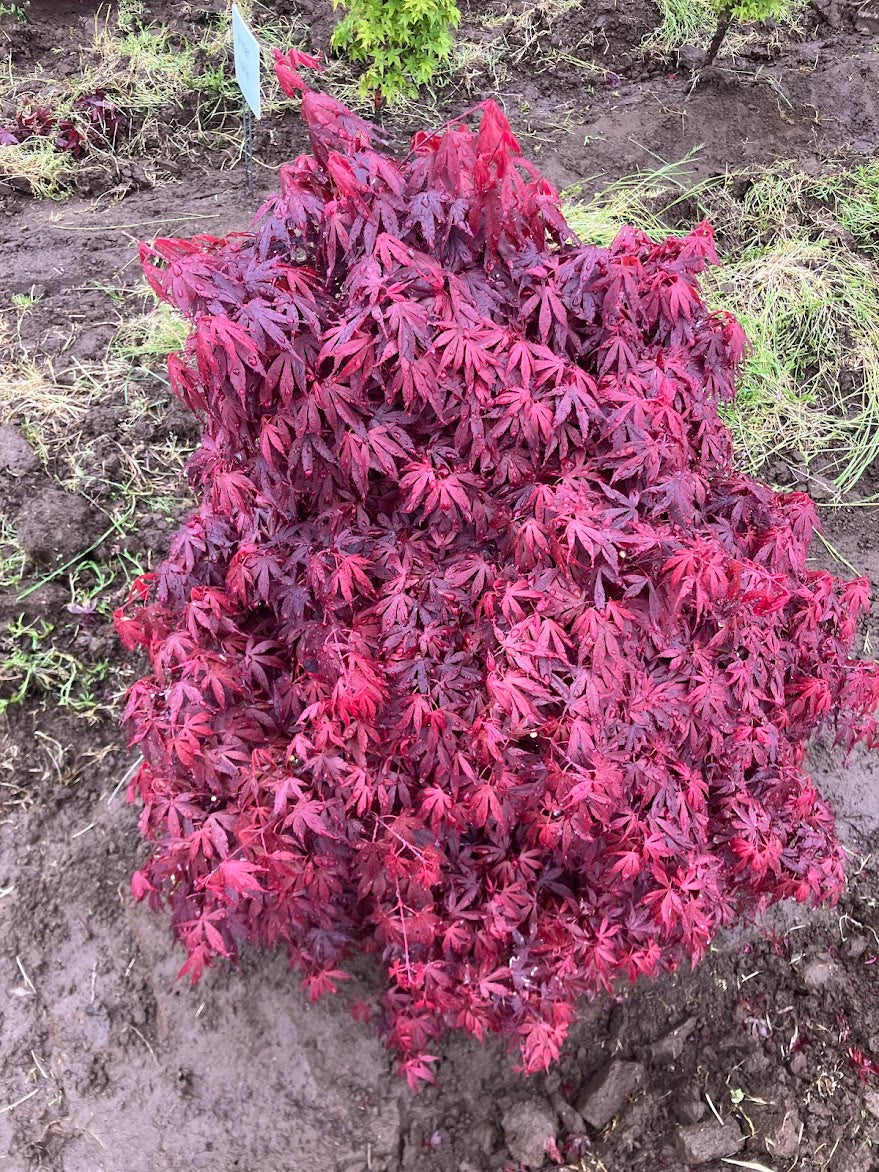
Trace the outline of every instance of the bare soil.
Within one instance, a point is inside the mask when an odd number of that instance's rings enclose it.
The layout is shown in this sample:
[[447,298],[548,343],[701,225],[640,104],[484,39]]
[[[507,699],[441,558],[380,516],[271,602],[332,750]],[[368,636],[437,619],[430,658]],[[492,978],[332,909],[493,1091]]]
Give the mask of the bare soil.
[[[122,783],[132,760],[112,719],[88,725],[39,698],[0,717],[0,783],[9,797],[0,831],[0,1170],[12,1172],[486,1172],[544,1165],[535,1136],[551,1130],[573,1167],[619,1172],[730,1168],[723,1155],[765,1168],[867,1172],[879,1168],[879,1088],[860,1078],[851,1051],[879,1056],[879,885],[879,761],[859,752],[846,762],[825,743],[813,748],[813,776],[835,803],[849,856],[849,892],[834,910],[777,909],[767,922],[721,938],[701,967],[585,1005],[555,1074],[523,1080],[500,1045],[453,1038],[443,1049],[438,1086],[411,1097],[376,1038],[348,1010],[376,986],[367,968],[336,997],[311,1006],[279,955],[249,953],[238,970],[215,969],[193,990],[174,979],[181,960],[162,920],[130,900],[129,876],[142,856],[136,810],[126,805]],[[527,149],[559,186],[586,179],[595,185],[705,144],[694,165],[696,176],[787,157],[806,167],[875,153],[879,139],[879,22],[869,7],[830,2],[802,39],[769,38],[748,56],[726,61],[697,86],[677,62],[643,59],[637,46],[658,17],[646,0],[625,6],[588,0],[547,33],[541,53],[566,49],[601,66],[603,83],[569,63],[514,62],[499,96],[478,78],[439,97],[450,114],[487,95],[501,98]],[[102,353],[114,329],[108,290],[137,282],[137,239],[245,228],[281,160],[302,147],[301,130],[289,115],[258,127],[257,196],[250,200],[229,151],[187,161],[178,179],[150,187],[142,170],[94,181],[94,194],[52,206],[9,192],[0,219],[0,300],[35,288],[41,298],[21,320],[21,343],[35,360],[51,359],[59,382]],[[17,519],[35,580],[53,557],[88,547],[101,533],[102,518],[80,501],[65,500],[16,434],[0,430],[0,510]],[[14,60],[43,67],[73,52],[94,18],[96,5],[32,0],[28,24],[9,33]],[[65,590],[51,582],[24,600],[0,596],[0,623],[23,612],[51,617],[68,646],[119,658],[112,632],[67,612]],[[825,518],[835,547],[879,587],[876,509],[859,508]],[[171,403],[161,423],[145,425],[141,443],[196,439],[191,425]],[[301,2],[317,48],[325,47],[333,21],[329,0]],[[109,398],[86,421],[92,447],[113,434],[119,405]],[[209,9],[152,3],[148,14],[187,28]],[[137,541],[162,556],[170,524],[159,516],[146,521]],[[466,4],[464,34],[476,35],[481,6]],[[386,132],[401,143],[407,128],[389,119]],[[611,1059],[638,1065],[605,1070]]]

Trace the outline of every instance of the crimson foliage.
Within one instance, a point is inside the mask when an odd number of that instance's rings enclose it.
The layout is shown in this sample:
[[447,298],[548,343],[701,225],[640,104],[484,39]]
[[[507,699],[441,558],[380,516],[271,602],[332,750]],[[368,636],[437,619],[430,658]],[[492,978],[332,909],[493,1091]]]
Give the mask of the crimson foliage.
[[717,401],[730,399],[745,340],[736,321],[705,309],[695,277],[714,256],[710,227],[659,243],[626,229],[609,249],[580,244],[569,232],[552,187],[525,161],[498,107],[485,102],[476,133],[462,122],[417,138],[403,163],[375,148],[371,127],[331,99],[303,87],[294,54],[278,70],[288,89],[301,89],[312,151],[281,170],[280,194],[266,204],[252,234],[159,241],[141,251],[150,284],[194,324],[184,355],[169,364],[175,391],[204,421],[204,440],[189,469],[202,502],[174,539],[168,561],[140,583],[118,626],[127,644],[147,647],[153,673],[133,686],[125,716],[146,759],[131,790],[143,800],[142,828],[153,847],[133,891],[169,908],[194,981],[213,958],[234,956],[243,941],[284,945],[313,997],[334,989],[347,955],[373,952],[386,972],[381,1026],[412,1084],[431,1076],[433,1041],[447,1029],[501,1033],[520,1045],[527,1072],[556,1058],[580,996],[702,956],[718,927],[781,898],[832,899],[844,880],[831,812],[803,771],[805,740],[827,723],[844,743],[876,740],[877,667],[847,658],[867,588],[806,567],[815,514],[806,495],[777,493],[735,472]]
[[126,128],[126,119],[114,102],[106,97],[103,90],[79,96],[73,103],[76,119],[57,116],[49,106],[18,111],[13,128],[0,125],[0,145],[16,145],[34,137],[52,138],[56,151],[69,153],[76,158],[84,157],[90,144],[106,148],[111,146]]

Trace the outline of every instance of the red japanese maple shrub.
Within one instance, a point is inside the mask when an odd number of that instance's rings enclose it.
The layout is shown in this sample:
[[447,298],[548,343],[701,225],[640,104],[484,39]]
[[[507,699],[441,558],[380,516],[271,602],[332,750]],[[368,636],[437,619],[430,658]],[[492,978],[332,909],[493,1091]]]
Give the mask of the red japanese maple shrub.
[[844,879],[832,814],[803,771],[805,741],[824,724],[844,743],[876,740],[877,667],[847,658],[867,589],[805,566],[816,514],[804,494],[778,494],[736,472],[717,401],[730,399],[745,338],[734,320],[707,312],[695,277],[714,254],[709,226],[659,243],[626,229],[609,249],[580,244],[568,230],[552,187],[525,161],[498,107],[484,102],[475,133],[462,122],[418,137],[402,163],[374,147],[369,126],[330,98],[303,87],[295,55],[280,62],[287,88],[301,89],[312,151],[285,168],[252,233],[157,242],[141,251],[150,284],[193,322],[185,353],[169,364],[175,390],[203,421],[204,439],[189,468],[202,502],[174,539],[168,561],[140,583],[118,626],[127,645],[147,647],[153,673],[132,688],[125,717],[146,759],[133,786],[152,854],[133,882],[136,895],[170,907],[193,980],[214,957],[234,957],[243,941],[285,946],[314,997],[334,988],[350,953],[373,952],[386,972],[381,1028],[412,1083],[431,1076],[432,1044],[447,1029],[502,1033],[520,1045],[527,1072],[556,1058],[580,996],[701,957],[719,926],[782,898],[833,899]]
[[127,121],[115,103],[107,97],[103,89],[79,96],[72,104],[78,118],[58,117],[51,107],[45,105],[18,111],[13,128],[0,125],[0,146],[19,144],[33,138],[53,138],[55,150],[80,158],[87,154],[89,145],[110,148],[127,127]]

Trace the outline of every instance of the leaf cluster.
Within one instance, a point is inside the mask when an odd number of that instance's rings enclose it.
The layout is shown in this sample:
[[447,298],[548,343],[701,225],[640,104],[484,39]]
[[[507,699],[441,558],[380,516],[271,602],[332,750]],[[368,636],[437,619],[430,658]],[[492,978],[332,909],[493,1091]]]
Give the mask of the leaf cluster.
[[354,61],[366,65],[360,84],[363,92],[390,102],[399,97],[415,97],[420,87],[430,81],[440,63],[448,57],[452,47],[452,30],[460,22],[460,13],[454,0],[334,0],[334,7],[344,7],[345,14],[333,33],[333,47],[343,51]]
[[134,881],[134,894],[169,908],[194,981],[216,957],[235,957],[244,941],[284,947],[313,997],[335,989],[351,954],[374,953],[386,977],[378,1023],[412,1085],[430,1077],[438,1039],[449,1030],[506,1035],[532,1072],[557,1058],[579,998],[701,958],[719,927],[780,899],[832,900],[844,879],[832,813],[803,770],[807,738],[825,725],[845,744],[876,741],[877,667],[849,658],[868,588],[807,567],[816,513],[804,494],[779,494],[737,472],[717,403],[731,398],[746,340],[734,318],[705,309],[697,275],[715,257],[710,226],[657,242],[628,228],[608,247],[581,244],[565,224],[556,192],[522,155],[501,110],[489,101],[442,131],[417,135],[404,162],[379,150],[369,125],[301,80],[302,54],[277,58],[282,86],[300,94],[312,151],[281,169],[279,189],[248,234],[159,240],[141,252],[150,285],[193,324],[184,352],[169,362],[173,388],[203,422],[204,438],[188,469],[201,503],[177,534],[166,562],[139,582],[117,622],[125,643],[147,649],[152,672],[131,689],[125,719],[146,761],[131,787],[152,852]]

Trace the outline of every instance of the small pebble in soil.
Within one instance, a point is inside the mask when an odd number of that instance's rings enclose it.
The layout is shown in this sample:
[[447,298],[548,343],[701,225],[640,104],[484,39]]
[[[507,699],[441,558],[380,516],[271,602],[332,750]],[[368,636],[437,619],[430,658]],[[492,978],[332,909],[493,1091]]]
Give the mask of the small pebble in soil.
[[736,1120],[728,1120],[722,1125],[713,1119],[695,1124],[681,1127],[676,1132],[676,1145],[681,1156],[689,1163],[695,1165],[704,1164],[720,1158],[732,1156],[744,1146],[745,1139]]
[[683,45],[679,47],[677,55],[677,63],[680,68],[689,71],[694,71],[704,62],[705,52],[703,48],[691,45]]
[[846,957],[852,960],[859,960],[866,950],[868,944],[867,937],[857,934],[848,938],[844,945],[844,950]]
[[808,1068],[808,1062],[804,1054],[798,1050],[791,1058],[788,1064],[788,1068],[793,1075],[798,1076],[804,1075]]
[[673,1114],[683,1124],[694,1124],[700,1122],[704,1117],[707,1111],[705,1103],[697,1098],[684,1098],[673,1106]]
[[[770,1058],[761,1048],[748,1055],[742,1065],[743,1071],[750,1076],[757,1076],[767,1069],[771,1064]],[[756,1040],[758,1045],[760,1040]]]

